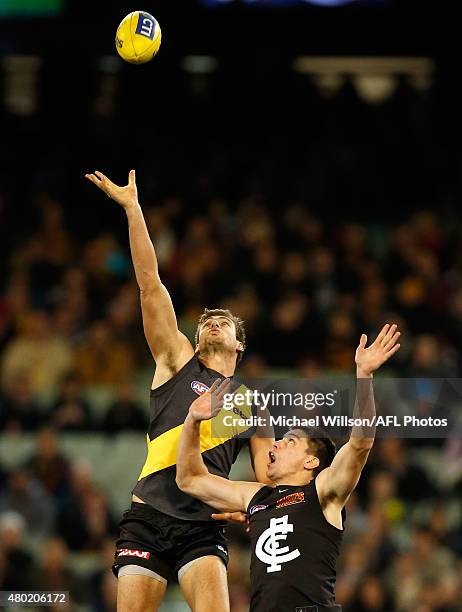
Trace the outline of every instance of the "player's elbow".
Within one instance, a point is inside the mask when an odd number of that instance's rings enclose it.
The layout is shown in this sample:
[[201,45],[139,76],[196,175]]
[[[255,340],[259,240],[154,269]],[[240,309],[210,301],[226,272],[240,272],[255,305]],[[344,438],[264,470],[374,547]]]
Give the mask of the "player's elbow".
[[151,274],[146,274],[141,277],[138,282],[139,286],[141,300],[143,301],[157,298],[158,294],[162,287],[161,279],[157,273]]
[[351,437],[350,442],[351,447],[357,454],[361,455],[364,454],[368,454],[372,448],[374,443],[374,438],[367,437],[361,438],[357,438]]
[[176,478],[175,480],[177,485],[179,489],[183,491],[183,492],[190,493],[192,485],[192,478],[186,475],[177,472]]

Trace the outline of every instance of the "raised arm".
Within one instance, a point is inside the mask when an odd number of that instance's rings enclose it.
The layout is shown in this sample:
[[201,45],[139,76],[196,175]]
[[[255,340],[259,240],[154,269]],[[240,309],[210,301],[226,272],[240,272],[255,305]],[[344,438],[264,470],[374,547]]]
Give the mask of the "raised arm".
[[232,481],[209,473],[203,461],[200,449],[200,430],[201,422],[211,418],[219,412],[223,403],[223,398],[230,388],[230,380],[222,381],[216,380],[208,392],[199,397],[192,403],[187,417],[184,423],[177,450],[177,466],[176,483],[181,490],[199,499],[205,503],[223,512],[246,511],[248,504],[257,491],[265,485],[258,483]]
[[[353,427],[349,441],[338,451],[331,465],[320,473],[317,479],[317,488],[319,497],[325,500],[333,500],[342,508],[359,481],[360,476],[374,442],[375,434],[375,424],[370,425],[358,426]],[[354,414],[354,418],[360,418],[362,422],[366,420],[374,422],[376,414],[372,380],[374,372],[393,355],[399,350],[398,340],[400,336],[396,326],[386,324],[382,329],[376,340],[366,349],[367,336],[362,334],[355,358],[357,369],[357,393]]]
[[250,440],[250,453],[252,466],[254,471],[256,480],[261,483],[274,484],[267,476],[268,453],[274,442],[274,430],[270,423],[270,412],[266,409],[258,415],[263,418],[264,425],[258,425],[254,434]]
[[115,184],[103,174],[97,171],[93,174],[85,174],[86,178],[119,204],[125,211],[128,221],[130,249],[137,282],[139,286],[145,336],[157,365],[156,373],[157,385],[165,381],[158,378],[168,378],[191,358],[194,353],[191,343],[178,329],[176,317],[170,296],[166,288],[162,283],[159,276],[157,259],[138,199],[135,171],[130,170],[128,184],[122,187]]

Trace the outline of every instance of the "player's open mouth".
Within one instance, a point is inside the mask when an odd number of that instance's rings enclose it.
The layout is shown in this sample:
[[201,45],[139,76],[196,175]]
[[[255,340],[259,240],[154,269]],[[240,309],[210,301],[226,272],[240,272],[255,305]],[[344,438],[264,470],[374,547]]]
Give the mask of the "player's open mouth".
[[275,463],[276,457],[273,451],[269,451],[269,464]]

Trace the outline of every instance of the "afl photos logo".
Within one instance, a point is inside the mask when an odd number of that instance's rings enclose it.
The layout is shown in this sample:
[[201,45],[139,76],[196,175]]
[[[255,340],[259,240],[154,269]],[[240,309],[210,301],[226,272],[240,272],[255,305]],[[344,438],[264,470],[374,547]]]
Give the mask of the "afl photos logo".
[[209,387],[205,384],[199,381],[194,380],[196,381],[192,381],[190,385],[191,385],[192,390],[199,395],[203,395],[205,393],[209,390]]

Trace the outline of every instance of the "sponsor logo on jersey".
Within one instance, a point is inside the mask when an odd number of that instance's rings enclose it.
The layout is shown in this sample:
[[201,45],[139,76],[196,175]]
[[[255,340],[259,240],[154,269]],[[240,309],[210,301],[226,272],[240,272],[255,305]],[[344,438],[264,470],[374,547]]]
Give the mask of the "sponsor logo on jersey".
[[209,388],[206,384],[199,381],[193,380],[190,384],[193,391],[199,395],[203,395],[205,393],[209,390]]
[[136,550],[132,549],[128,549],[124,548],[126,549],[120,549],[116,551],[116,555],[114,556],[125,556],[136,557],[149,560],[150,558],[150,552],[146,551]]
[[257,512],[263,510],[267,509],[267,505],[255,505],[250,508],[249,514],[252,515]]
[[282,508],[291,505],[305,502],[305,496],[304,492],[295,492],[277,500],[276,505],[276,509]]
[[268,565],[267,569],[267,573],[278,572],[282,570],[282,564],[289,562],[299,557],[301,553],[298,548],[291,551],[289,546],[284,546],[280,547],[280,542],[287,540],[287,534],[293,532],[294,526],[288,521],[289,515],[282,516],[284,517],[270,519],[270,525],[260,536],[256,544],[255,553],[259,560]]
[[136,33],[144,36],[153,41],[154,36],[155,26],[156,24],[154,20],[150,15],[146,13],[140,12],[138,22],[136,29]]

